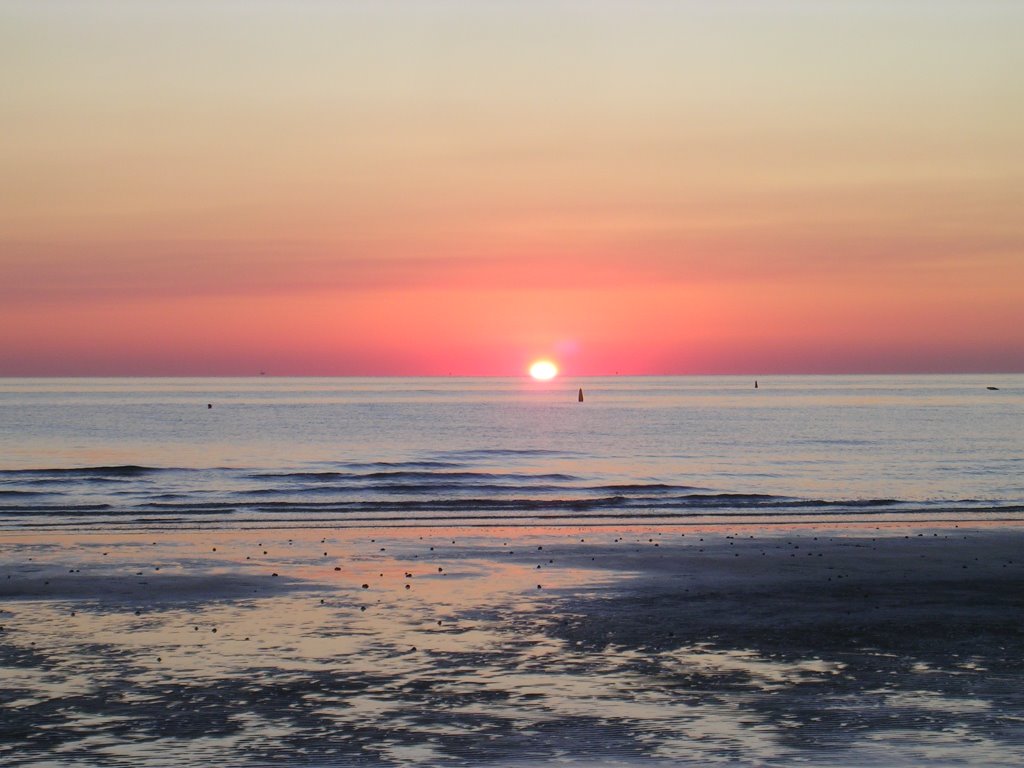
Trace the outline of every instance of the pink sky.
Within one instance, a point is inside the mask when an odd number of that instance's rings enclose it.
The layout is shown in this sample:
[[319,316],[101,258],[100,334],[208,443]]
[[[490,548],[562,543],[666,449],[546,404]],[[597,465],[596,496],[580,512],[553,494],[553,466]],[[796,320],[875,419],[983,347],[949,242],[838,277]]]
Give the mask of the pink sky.
[[0,7],[0,119],[0,375],[519,374],[538,357],[551,357],[569,374],[1024,371],[1024,102],[1019,98],[1024,7],[1005,3],[871,5],[851,3],[540,3],[144,4],[86,2],[63,6],[14,1]]

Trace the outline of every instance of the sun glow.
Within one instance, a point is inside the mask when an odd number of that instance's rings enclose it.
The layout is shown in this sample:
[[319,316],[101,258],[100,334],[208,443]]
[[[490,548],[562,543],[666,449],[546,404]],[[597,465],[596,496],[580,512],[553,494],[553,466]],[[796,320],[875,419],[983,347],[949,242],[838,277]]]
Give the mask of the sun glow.
[[547,360],[540,360],[533,363],[530,367],[529,371],[531,376],[536,380],[545,381],[553,379],[557,375],[558,370],[555,364]]

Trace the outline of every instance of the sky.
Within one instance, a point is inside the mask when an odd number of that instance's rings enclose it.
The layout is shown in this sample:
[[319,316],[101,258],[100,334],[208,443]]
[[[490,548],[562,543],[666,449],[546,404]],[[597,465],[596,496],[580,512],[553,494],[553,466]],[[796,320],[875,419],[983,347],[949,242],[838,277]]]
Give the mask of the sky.
[[1024,2],[426,2],[61,2],[0,0],[0,375],[520,375],[535,358],[551,358],[567,374],[1024,372]]

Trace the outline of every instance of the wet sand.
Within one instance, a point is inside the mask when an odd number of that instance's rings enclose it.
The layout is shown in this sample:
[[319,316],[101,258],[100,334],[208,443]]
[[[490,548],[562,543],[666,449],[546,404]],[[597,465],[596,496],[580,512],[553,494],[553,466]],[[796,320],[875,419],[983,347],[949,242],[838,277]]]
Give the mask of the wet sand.
[[686,764],[1017,765],[1024,762],[1024,528],[996,525],[941,528],[869,524],[843,526],[685,526],[523,529],[288,529],[70,535],[11,533],[0,535],[0,761],[7,765],[333,765]]

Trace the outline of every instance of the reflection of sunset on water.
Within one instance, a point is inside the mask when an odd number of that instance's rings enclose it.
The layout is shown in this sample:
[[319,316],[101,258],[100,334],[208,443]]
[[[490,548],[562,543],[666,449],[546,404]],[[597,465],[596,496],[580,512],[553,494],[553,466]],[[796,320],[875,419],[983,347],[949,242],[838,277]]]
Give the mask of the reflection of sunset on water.
[[[772,644],[772,637],[830,617],[837,599],[863,632],[882,616],[970,612],[986,628],[985,594],[956,597],[942,592],[941,576],[951,556],[1015,585],[1022,577],[1018,524],[974,524],[968,537],[954,526],[869,521],[842,525],[713,523],[671,526],[229,530],[73,535],[0,534],[8,559],[0,652],[49,658],[45,680],[30,665],[5,668],[5,686],[21,692],[23,713],[55,699],[76,702],[38,718],[72,745],[69,724],[90,717],[75,710],[98,697],[131,705],[125,716],[113,709],[89,731],[92,745],[114,745],[128,711],[146,747],[119,746],[142,766],[195,727],[190,713],[224,697],[233,700],[232,728],[214,743],[231,747],[242,762],[271,754],[278,737],[349,755],[364,748],[359,729],[370,728],[379,753],[411,765],[430,765],[458,754],[484,728],[490,750],[496,741],[527,755],[562,749],[571,755],[646,754],[648,748],[673,761],[713,760],[743,750],[791,758],[814,753],[832,738],[830,727],[787,715],[809,696],[856,722],[883,682],[894,701],[927,695],[932,710],[966,723],[976,718],[957,698],[964,674],[987,697],[984,672],[950,667],[939,651],[917,646],[914,657],[932,671],[927,681],[851,646],[841,654],[800,655]],[[899,585],[910,561],[944,604],[903,599]],[[931,731],[938,754],[961,755],[964,743]],[[779,737],[795,729],[807,740],[796,753]],[[972,636],[976,655],[994,653],[984,631]],[[581,749],[569,736],[586,727],[593,742]],[[753,708],[754,694],[773,696],[773,710]],[[847,686],[841,702],[831,697],[831,684]],[[568,729],[551,744],[553,721]],[[891,627],[889,643],[910,642]]]

